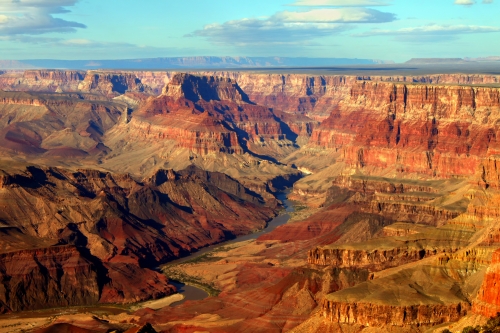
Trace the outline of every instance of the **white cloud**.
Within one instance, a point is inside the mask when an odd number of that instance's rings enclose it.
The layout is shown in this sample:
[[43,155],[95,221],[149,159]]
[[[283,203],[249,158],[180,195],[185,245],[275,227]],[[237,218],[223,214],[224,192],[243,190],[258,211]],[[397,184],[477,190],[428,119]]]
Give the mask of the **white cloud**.
[[[114,48],[114,49],[118,48],[135,49],[141,48],[144,46],[141,46],[129,43],[115,42],[104,42],[86,39],[69,39],[65,40],[54,41],[52,44],[62,46],[79,48],[83,47],[88,48]],[[148,45],[146,48],[150,48]]]
[[386,6],[391,4],[387,1],[373,0],[298,0],[290,5],[292,6],[321,6],[325,7],[329,6],[336,7],[354,7],[377,6]]
[[[134,49],[138,49],[145,46],[141,46],[129,43],[113,42],[104,42],[86,39],[71,39],[53,38],[38,36],[23,35],[5,36],[0,36],[0,41],[14,41],[23,43],[38,44],[42,44],[42,46],[56,47],[77,48],[85,47],[87,49],[108,48],[112,48],[114,49],[119,48]],[[152,47],[146,46],[147,49]]]
[[300,44],[312,39],[334,34],[346,30],[345,25],[326,23],[287,23],[282,21],[251,19],[236,20],[230,21],[221,24],[211,24],[206,26],[201,30],[195,31],[192,35],[197,36],[205,37],[212,42],[220,44],[226,44],[242,46],[251,45],[274,44]]
[[458,5],[470,6],[475,4],[477,2],[474,0],[455,0],[455,2],[454,3]]
[[401,38],[400,41],[405,41],[406,37],[412,37],[407,39],[408,43],[417,40],[421,41],[425,39],[429,40],[433,39],[437,41],[437,37],[442,36],[448,38],[452,38],[452,36],[466,34],[489,33],[500,32],[500,27],[486,26],[460,25],[451,25],[447,26],[441,25],[430,25],[426,26],[405,28],[397,30],[388,30],[376,29],[360,34],[354,35],[359,37],[382,36],[405,36],[405,38]]
[[73,6],[79,0],[0,0],[0,12],[20,12],[27,8],[50,8],[55,13],[54,9],[58,8],[57,12],[61,13],[68,12],[68,10],[63,8],[64,7]]
[[342,8],[338,9],[321,9],[299,12],[284,11],[267,18],[258,19],[250,18],[228,21],[222,24],[217,23],[206,25],[202,30],[198,30],[187,36],[197,36],[204,37],[214,43],[240,46],[270,44],[294,44],[301,45],[319,37],[331,36],[350,29],[352,25],[347,23],[371,23],[390,22],[396,19],[394,14],[381,12],[376,10],[363,8]]
[[427,26],[409,28],[405,28],[397,30],[373,30],[372,33],[366,33],[370,35],[379,34],[394,34],[398,35],[409,34],[452,34],[475,33],[479,33],[500,32],[500,27],[484,26],[460,25],[447,26],[435,25],[431,25]]
[[277,14],[273,17],[284,22],[310,22],[349,23],[375,23],[390,22],[395,20],[395,15],[391,13],[387,13],[365,8],[341,8],[337,9],[317,9],[304,12],[296,12],[284,11]]
[[0,35],[6,36],[23,35],[32,35],[56,32],[73,32],[78,28],[85,28],[86,26],[80,23],[57,18],[52,15],[57,14],[61,14],[70,12],[65,7],[74,5],[79,0],[0,0]]
[[[478,2],[475,0],[455,0],[455,2],[454,3],[458,5],[469,6],[475,5]],[[495,1],[493,0],[482,0],[482,4],[491,4]]]
[[0,35],[0,41],[12,41],[24,43],[38,44],[55,43],[62,41],[62,39],[60,38],[49,38],[37,36],[24,35],[20,35],[4,36]]

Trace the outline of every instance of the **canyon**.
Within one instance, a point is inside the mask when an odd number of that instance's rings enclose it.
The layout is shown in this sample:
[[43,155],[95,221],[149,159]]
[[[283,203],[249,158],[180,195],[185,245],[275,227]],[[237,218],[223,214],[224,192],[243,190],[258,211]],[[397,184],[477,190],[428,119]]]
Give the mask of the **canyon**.
[[[58,315],[36,328],[42,331],[64,326],[68,331],[151,330],[158,332],[375,332],[439,332],[486,320],[500,311],[497,286],[499,257],[500,147],[500,76],[483,74],[434,74],[414,76],[315,75],[242,71],[200,71],[185,73],[153,71],[66,71],[29,70],[0,72],[0,275],[0,310],[6,318],[20,311],[76,306],[119,306],[164,297],[177,292],[169,280],[182,280],[211,291],[211,297],[159,309],[123,310],[121,314],[91,312],[78,315]],[[284,206],[275,195],[288,189],[293,210],[285,213],[289,222],[246,241],[226,243],[185,262],[174,261],[197,250],[264,229]]]

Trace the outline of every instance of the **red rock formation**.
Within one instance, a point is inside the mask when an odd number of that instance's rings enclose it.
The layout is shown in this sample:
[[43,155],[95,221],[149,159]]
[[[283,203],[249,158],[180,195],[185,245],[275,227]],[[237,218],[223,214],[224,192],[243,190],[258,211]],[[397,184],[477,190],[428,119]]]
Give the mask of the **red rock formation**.
[[[433,281],[435,272],[444,270],[445,263],[461,259],[450,254],[466,243],[448,239],[445,247],[412,246],[416,232],[383,233],[387,237],[400,237],[402,245],[373,250],[351,249],[345,247],[315,248],[337,241],[344,244],[351,239],[368,242],[393,220],[441,225],[453,219],[455,224],[477,222],[478,227],[499,216],[498,199],[492,194],[500,182],[496,162],[500,94],[498,88],[451,86],[428,84],[396,84],[382,81],[457,82],[484,83],[495,78],[462,76],[410,78],[363,78],[336,76],[276,75],[226,73],[202,76],[141,73],[87,73],[80,89],[113,97],[129,90],[122,98],[125,107],[144,102],[113,131],[127,128],[132,133],[127,142],[175,141],[176,148],[184,148],[205,157],[212,153],[241,154],[245,152],[277,158],[294,151],[293,143],[313,135],[308,150],[337,150],[339,168],[328,175],[331,187],[324,209],[300,223],[287,224],[259,238],[258,242],[278,240],[283,248],[267,248],[264,254],[277,256],[294,248],[312,247],[309,262],[317,265],[356,266],[375,271],[416,261],[444,251],[451,255],[439,259],[439,269],[433,268],[426,281]],[[99,300],[103,302],[127,302],[166,295],[173,291],[164,276],[146,269],[195,249],[261,228],[274,212],[274,205],[266,206],[260,197],[227,176],[191,169],[184,172],[161,171],[140,182],[129,177],[92,170],[73,172],[56,169],[33,168],[21,173],[6,172],[0,176],[0,219],[15,225],[30,235],[73,245],[97,268],[95,273],[104,278]],[[244,323],[233,324],[230,330],[267,330],[291,328],[307,317],[318,301],[311,294],[338,290],[320,287],[324,278],[306,270],[252,263],[233,273],[240,292],[227,292],[218,299],[211,299],[178,309],[144,314],[158,321],[193,318],[192,312],[205,311],[235,319],[245,317]],[[325,316],[336,322],[369,325],[430,325],[458,319],[469,307],[454,279],[447,288],[456,293],[451,301],[383,304],[376,301],[324,301]],[[6,117],[0,119],[6,123],[3,143],[38,149],[49,149],[44,143],[47,136],[38,120]],[[2,105],[46,109],[59,115],[76,104],[66,99],[35,98],[17,94],[4,99]],[[97,142],[116,123],[117,117],[109,117],[104,123],[86,116],[64,126],[86,123],[86,128],[78,127],[79,133]],[[84,155],[89,149],[61,146],[43,154],[47,157]],[[455,193],[453,179],[473,177],[466,186],[481,186],[477,191]],[[101,118],[110,112],[109,104],[84,100]],[[162,95],[145,101],[142,92],[159,91],[157,85],[170,81]],[[447,179],[449,190],[423,178]],[[179,323],[173,330],[204,330]],[[482,297],[491,305],[495,298],[487,293],[491,280]],[[487,264],[476,257],[470,267]],[[318,128],[312,119],[323,119],[330,115]],[[341,288],[354,285],[341,282],[334,279]],[[157,87],[150,91],[143,78]],[[304,252],[292,259],[305,261]],[[272,144],[287,146],[282,150],[272,148]],[[275,183],[259,184],[272,189]],[[403,289],[400,295],[414,295]],[[287,304],[299,309],[292,313]],[[17,241],[21,250],[27,243]],[[419,284],[409,286],[419,292]],[[401,281],[414,281],[404,275]]]
[[237,81],[240,86],[248,95],[251,100],[259,104],[281,110],[303,113],[316,120],[324,120],[338,104],[349,96],[351,87],[359,81],[420,83],[433,84],[450,84],[454,85],[465,84],[469,85],[495,83],[499,83],[499,77],[494,75],[478,75],[444,74],[421,76],[343,76],[339,75],[331,76],[327,75],[315,76],[300,74],[262,74],[238,72],[203,72],[199,74],[232,78]]
[[479,177],[478,183],[482,188],[500,189],[500,174],[499,169],[500,165],[500,160],[494,156],[490,156],[492,157],[485,158],[482,162],[480,166],[478,171]]
[[475,173],[482,159],[497,150],[496,129],[494,122],[500,109],[500,90],[496,88],[483,88],[413,85],[366,82],[358,82],[352,86],[350,96],[341,102],[329,118],[323,122],[319,128],[313,132],[310,142],[313,145],[342,151],[343,160],[350,165],[362,168],[369,167],[386,168],[390,167],[404,173],[417,172],[441,177],[458,176],[470,176]]
[[84,79],[78,84],[78,91],[98,93],[111,97],[123,94],[127,91],[147,92],[151,92],[151,88],[144,86],[134,73],[98,72],[93,72],[91,71],[86,74]]
[[163,91],[163,95],[169,96],[176,100],[183,98],[195,102],[202,100],[208,101],[215,100],[229,100],[235,102],[249,102],[248,98],[238,85],[238,84],[230,79],[212,76],[197,76],[183,73],[185,74],[178,74],[173,77]]
[[[2,284],[4,308],[15,310],[39,308],[46,304],[57,306],[92,304],[98,302],[132,302],[169,295],[174,290],[164,275],[148,269],[196,249],[222,241],[228,237],[244,234],[264,227],[267,220],[274,215],[276,204],[272,202],[267,206],[259,196],[250,192],[238,182],[223,174],[206,172],[193,167],[180,172],[160,171],[147,181],[137,182],[127,175],[114,175],[94,170],[82,170],[75,172],[59,169],[44,169],[29,167],[25,172],[13,173],[4,172],[1,178],[2,190],[0,194],[0,219],[4,225],[22,230],[19,234],[9,234],[0,240],[0,247],[16,251],[0,255],[0,270],[4,277]],[[45,239],[76,246],[51,247],[50,243],[41,243],[35,239]],[[37,293],[40,288],[48,292]]]
[[83,317],[80,319],[71,320],[71,323],[57,322],[61,319],[57,319],[55,323],[52,323],[46,327],[33,330],[34,333],[102,333],[113,332],[136,333],[158,333],[150,324],[141,325],[137,326],[129,323],[111,323],[106,320],[101,320],[96,316],[88,316],[88,318]]
[[456,321],[466,315],[470,306],[466,302],[462,303],[450,305],[439,305],[435,304],[429,305],[398,306],[382,305],[378,305],[371,303],[347,303],[335,302],[324,300],[321,306],[323,317],[335,323],[354,324],[360,324],[364,326],[373,326],[377,327],[392,326],[409,326],[413,325],[420,326],[434,325]]
[[233,80],[214,77],[201,77],[185,74],[179,74],[174,76],[169,84],[165,87],[163,95],[157,98],[151,99],[137,112],[136,119],[132,120],[130,126],[144,129],[140,133],[151,139],[168,139],[177,141],[179,147],[188,148],[197,153],[203,155],[214,152],[221,152],[241,154],[248,150],[260,154],[263,145],[276,141],[280,146],[288,146],[293,150],[293,137],[307,132],[307,119],[300,119],[295,128],[300,132],[296,134],[279,118],[280,114],[275,114],[270,109],[251,103],[246,95]]
[[26,154],[40,154],[52,149],[56,149],[48,156],[77,156],[84,157],[95,152],[100,153],[99,149],[96,149],[104,133],[114,126],[119,120],[126,108],[122,105],[108,103],[100,101],[84,100],[74,97],[70,94],[59,94],[61,95],[15,92],[0,92],[0,141],[2,145],[1,150]]
[[54,92],[59,90],[66,91],[78,91],[78,84],[82,81],[85,76],[85,72],[83,71],[46,70],[28,70],[24,72],[9,72],[3,75],[0,75],[0,89],[15,91],[33,91]]
[[0,277],[2,281],[0,296],[0,303],[4,309],[8,309],[13,311],[38,309],[50,307],[61,307],[65,306],[94,304],[98,302],[100,295],[100,288],[96,269],[92,263],[81,255],[79,251],[74,246],[55,246],[42,249],[24,250],[0,254]]
[[381,193],[409,195],[416,192],[431,193],[436,193],[439,191],[434,187],[432,186],[433,182],[420,182],[420,184],[412,183],[403,179],[380,178],[358,177],[353,177],[342,175],[335,178],[332,185],[346,189],[355,192],[363,193],[364,195],[369,194]]
[[73,325],[65,323],[60,323],[58,324],[53,324],[46,328],[36,330],[33,332],[40,333],[99,333],[104,332],[106,331],[98,330],[92,330]]
[[174,72],[163,72],[153,71],[155,72],[147,71],[134,71],[134,73],[141,81],[144,85],[151,88],[154,95],[160,95],[165,87],[176,73]]
[[[430,256],[437,255],[438,249],[412,249],[404,245],[388,250],[383,249],[370,251],[370,250],[331,248],[318,248],[314,249],[309,252],[308,263],[321,266],[350,267],[366,267],[375,270],[381,270],[402,265],[411,262],[417,261]],[[448,249],[448,252],[453,252],[454,249]]]
[[462,74],[439,74],[435,75],[411,76],[363,76],[357,78],[364,80],[378,81],[399,82],[417,83],[440,84],[465,85],[476,85],[498,83],[500,82],[500,76],[496,75],[474,74],[470,75]]
[[141,323],[150,322],[154,325],[176,321],[187,322],[174,325],[168,330],[173,332],[194,331],[202,331],[210,328],[204,327],[204,323],[188,322],[200,312],[216,315],[228,320],[229,324],[222,327],[221,332],[238,332],[249,330],[256,332],[280,332],[289,330],[296,326],[307,318],[308,313],[317,306],[313,295],[350,287],[367,279],[369,274],[366,270],[348,269],[336,269],[323,271],[306,268],[299,268],[292,270],[261,264],[254,264],[248,263],[236,274],[238,287],[234,291],[222,292],[218,298],[210,298],[197,302],[186,303],[180,306],[162,309],[153,313],[142,310],[135,314],[141,317]]
[[273,108],[279,110],[302,113],[315,120],[323,120],[328,116],[333,108],[343,97],[348,91],[349,84],[357,80],[355,77],[342,76],[314,76],[290,74],[285,75],[277,74],[259,74],[236,72],[208,72],[203,75],[213,75],[227,77],[236,80],[240,86],[248,95],[250,99],[258,104]]
[[48,80],[55,81],[59,81],[64,84],[69,83],[73,81],[82,81],[85,75],[85,72],[79,71],[63,71],[59,70],[55,71],[39,70],[28,70],[23,73],[23,78],[28,80],[39,81]]
[[491,317],[495,316],[500,310],[500,285],[498,282],[500,279],[500,250],[496,250],[493,255],[491,265],[489,266],[478,294],[477,300],[473,304],[473,311],[484,316]]

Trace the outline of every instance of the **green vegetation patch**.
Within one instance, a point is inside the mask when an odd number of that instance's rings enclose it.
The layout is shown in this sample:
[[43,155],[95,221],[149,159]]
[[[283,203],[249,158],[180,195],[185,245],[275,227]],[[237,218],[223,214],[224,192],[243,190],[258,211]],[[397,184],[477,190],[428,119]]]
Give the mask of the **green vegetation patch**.
[[191,276],[181,271],[175,267],[163,267],[163,273],[168,276],[169,279],[175,280],[190,286],[196,287],[205,291],[211,296],[218,296],[220,292],[213,284],[207,282],[202,280],[202,279],[197,277]]

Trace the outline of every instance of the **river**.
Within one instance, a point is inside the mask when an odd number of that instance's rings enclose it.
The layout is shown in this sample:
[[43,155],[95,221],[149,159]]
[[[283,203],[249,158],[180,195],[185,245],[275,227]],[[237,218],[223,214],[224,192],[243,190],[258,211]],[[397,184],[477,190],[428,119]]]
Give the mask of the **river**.
[[[127,307],[121,305],[103,304],[104,305],[84,306],[79,306],[56,308],[33,311],[25,311],[2,315],[2,319],[31,318],[44,318],[52,316],[64,315],[90,312],[96,314],[116,315],[130,311]],[[231,240],[204,248],[185,257],[176,260],[169,263],[170,264],[174,263],[179,264],[197,257],[213,250],[221,246],[248,240],[256,239],[262,235],[271,232],[279,226],[285,224],[289,221],[290,217],[289,213],[294,212],[294,208],[292,204],[287,198],[288,192],[284,192],[276,195],[277,198],[282,201],[285,211],[273,219],[267,224],[266,228],[258,232],[241,236]],[[176,281],[170,281],[184,297],[183,300],[173,303],[169,306],[176,306],[181,304],[188,300],[201,300],[209,296],[205,290]]]
[[[219,247],[239,242],[256,239],[259,237],[272,231],[279,226],[287,223],[291,217],[289,213],[294,212],[294,207],[287,197],[290,191],[278,193],[276,196],[277,199],[282,201],[285,211],[270,221],[264,229],[258,232],[241,236],[231,240],[203,248],[185,257],[169,262],[168,265],[175,264],[181,264],[204,254],[210,252]],[[171,281],[172,284],[175,285],[179,292],[184,296],[184,300],[174,303],[170,306],[176,306],[181,304],[188,300],[201,300],[209,296],[205,290],[176,281]]]

